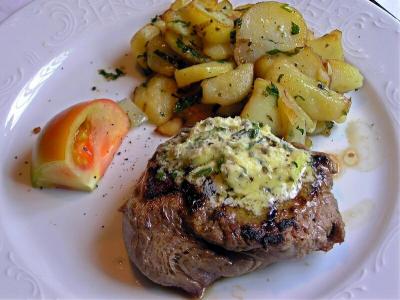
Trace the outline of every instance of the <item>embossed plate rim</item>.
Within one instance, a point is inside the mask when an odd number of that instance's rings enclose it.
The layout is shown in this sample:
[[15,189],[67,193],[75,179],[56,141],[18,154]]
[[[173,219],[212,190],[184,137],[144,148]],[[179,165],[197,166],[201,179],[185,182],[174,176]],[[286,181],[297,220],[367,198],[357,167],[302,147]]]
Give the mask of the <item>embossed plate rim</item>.
[[[89,11],[72,11],[70,16],[61,15],[62,9],[77,8],[81,4],[89,4],[92,9],[97,2],[87,0],[83,1],[37,0],[28,5],[0,24],[0,41],[8,29],[8,40],[18,42],[17,32],[24,33],[26,28],[23,22],[25,18],[38,16],[45,6],[49,9],[49,14],[43,17],[48,19],[53,16],[59,19],[54,21],[55,30],[46,32],[50,41],[33,43],[29,50],[18,52],[20,49],[6,46],[3,52],[13,57],[13,61],[5,63],[5,69],[9,71],[10,77],[3,77],[4,73],[0,73],[0,116],[5,117],[21,89],[38,71],[40,66],[46,65],[49,72],[54,68],[59,67],[68,54],[61,51],[74,39],[78,39],[85,30],[94,25],[111,25],[119,21],[116,17],[104,17],[97,21],[85,19],[80,24],[77,20],[80,13],[84,15]],[[363,11],[346,12],[340,11],[340,3],[345,3],[345,0],[337,1],[310,1],[292,0],[288,2],[301,9],[309,8],[314,6],[315,10],[307,10],[311,17],[315,17],[317,21],[311,22],[311,26],[315,27],[318,22],[323,22],[324,26],[319,27],[320,31],[325,31],[329,28],[335,27],[337,19],[343,15],[352,17],[353,26],[367,29],[369,21],[377,28],[395,30],[395,36],[399,37],[400,26],[380,11],[371,3],[359,0],[354,2],[354,7],[363,8]],[[22,264],[22,260],[14,252],[4,233],[4,228],[0,225],[0,276],[6,276],[14,278],[19,288],[26,293],[23,297],[36,298],[48,298],[57,297],[57,287],[48,287],[43,279],[38,277]],[[392,247],[394,241],[399,239],[398,213],[391,218],[390,228],[382,245],[372,256],[365,267],[357,271],[350,281],[333,291],[327,296],[335,298],[363,297],[368,295],[367,285],[374,280],[373,273],[378,271],[378,276],[382,273],[384,256],[387,250],[386,246]],[[375,88],[384,88],[383,97],[392,101],[385,107],[392,118],[393,129],[399,131],[399,93],[396,83],[398,79],[398,73],[393,73],[393,66],[387,66],[391,74],[391,81],[384,82],[379,77],[375,83]],[[157,6],[170,2],[166,0],[155,0],[137,3],[133,0],[108,0],[103,3],[114,3],[114,8],[119,9],[125,5],[130,8],[144,11],[148,9],[155,12],[160,10]],[[370,58],[364,49],[357,48],[357,44],[352,42],[352,37],[348,30],[345,37],[346,54],[361,62],[365,59]],[[123,12],[122,8],[118,13],[124,17],[134,16],[136,12],[128,9]],[[5,126],[11,126],[13,119],[5,121]],[[74,18],[74,25],[70,26],[68,17]],[[3,140],[7,138],[7,133],[3,133]],[[335,12],[334,17],[326,12]],[[11,55],[11,50],[17,53]],[[34,88],[29,91],[34,93]],[[44,78],[47,72],[43,72]]]

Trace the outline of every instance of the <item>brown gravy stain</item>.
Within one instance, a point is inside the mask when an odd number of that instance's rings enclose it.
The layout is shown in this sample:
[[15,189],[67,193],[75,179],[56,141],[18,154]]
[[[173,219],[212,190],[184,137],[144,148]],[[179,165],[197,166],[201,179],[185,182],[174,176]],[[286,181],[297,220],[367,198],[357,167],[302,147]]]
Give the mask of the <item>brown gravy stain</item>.
[[374,202],[368,199],[364,199],[354,205],[348,209],[342,212],[342,214],[343,220],[346,226],[346,228],[354,229],[362,226],[366,221],[370,219],[370,215],[373,210],[374,206]]

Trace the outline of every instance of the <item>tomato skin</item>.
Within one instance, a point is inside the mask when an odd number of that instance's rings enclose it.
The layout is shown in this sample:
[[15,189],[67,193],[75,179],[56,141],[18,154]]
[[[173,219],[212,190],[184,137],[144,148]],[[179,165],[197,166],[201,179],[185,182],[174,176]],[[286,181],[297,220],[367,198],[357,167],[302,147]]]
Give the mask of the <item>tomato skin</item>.
[[124,111],[119,107],[117,103],[109,99],[96,99],[75,105],[63,111],[50,120],[40,134],[32,156],[32,166],[31,175],[33,187],[59,187],[83,190],[93,190],[99,180],[103,175],[128,131],[130,125],[128,117]]

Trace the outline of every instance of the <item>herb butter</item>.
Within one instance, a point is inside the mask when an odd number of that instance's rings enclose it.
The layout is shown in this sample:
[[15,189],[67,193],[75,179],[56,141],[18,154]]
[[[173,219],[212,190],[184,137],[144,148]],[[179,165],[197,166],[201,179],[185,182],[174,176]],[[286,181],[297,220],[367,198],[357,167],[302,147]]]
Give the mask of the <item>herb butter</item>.
[[156,157],[161,172],[172,176],[178,185],[184,180],[201,187],[206,179],[212,179],[216,190],[214,195],[209,196],[213,207],[225,205],[243,208],[257,215],[261,215],[269,207],[277,202],[285,201],[296,196],[304,182],[313,180],[312,171],[310,165],[311,157],[309,152],[296,148],[272,134],[269,126],[250,122],[239,117],[233,118],[223,118],[218,117],[207,119],[198,123],[189,131],[181,133],[180,137],[169,141],[160,148]]

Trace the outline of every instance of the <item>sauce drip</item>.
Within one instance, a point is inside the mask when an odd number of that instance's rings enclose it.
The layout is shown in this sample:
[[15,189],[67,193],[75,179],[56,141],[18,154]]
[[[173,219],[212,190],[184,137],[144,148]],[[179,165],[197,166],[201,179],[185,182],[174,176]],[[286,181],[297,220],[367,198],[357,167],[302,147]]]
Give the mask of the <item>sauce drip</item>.
[[349,148],[345,150],[341,156],[344,164],[349,167],[354,167],[360,171],[367,172],[372,170],[379,166],[384,156],[381,149],[379,146],[379,137],[373,124],[368,124],[361,121],[354,121],[349,123],[346,130],[346,134],[349,145]]

